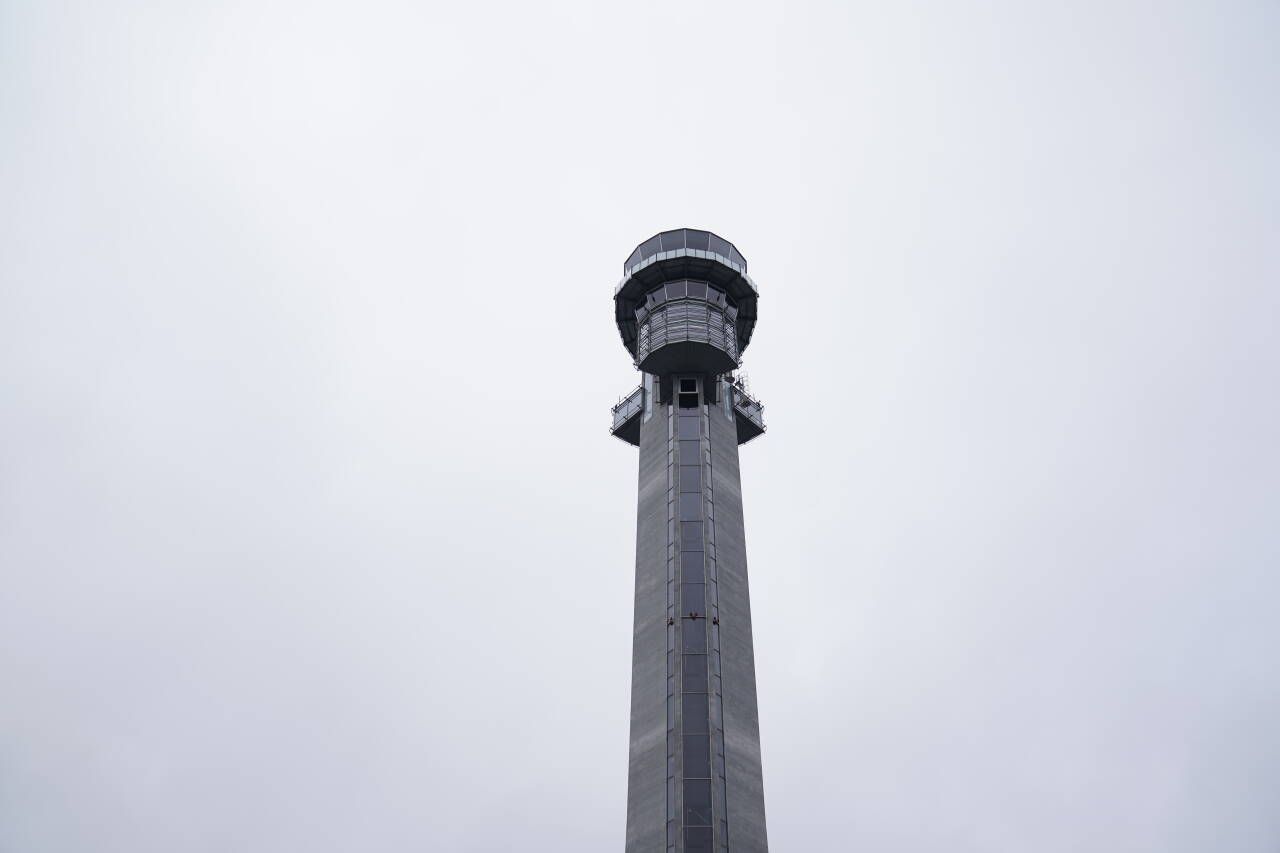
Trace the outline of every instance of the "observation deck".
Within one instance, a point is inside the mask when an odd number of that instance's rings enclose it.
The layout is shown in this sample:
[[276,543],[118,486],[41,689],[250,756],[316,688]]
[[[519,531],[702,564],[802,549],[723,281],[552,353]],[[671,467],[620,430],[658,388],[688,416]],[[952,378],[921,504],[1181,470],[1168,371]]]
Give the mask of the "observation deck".
[[736,369],[755,326],[758,291],[747,273],[747,262],[733,244],[708,231],[685,228],[662,232],[637,245],[624,264],[624,276],[615,291],[615,318],[623,342],[640,370],[656,374],[690,372],[717,375]]

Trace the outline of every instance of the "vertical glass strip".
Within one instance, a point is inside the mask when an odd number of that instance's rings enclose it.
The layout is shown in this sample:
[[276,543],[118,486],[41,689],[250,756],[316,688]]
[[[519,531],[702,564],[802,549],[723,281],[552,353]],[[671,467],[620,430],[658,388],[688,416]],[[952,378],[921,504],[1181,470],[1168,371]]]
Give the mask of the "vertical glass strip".
[[[676,698],[676,681],[680,676],[676,669],[676,636],[675,619],[677,602],[676,545],[676,484],[675,480],[676,454],[675,425],[669,405],[665,411],[659,406],[659,415],[667,414],[667,816],[667,853],[676,853],[676,841],[679,831],[677,790],[680,785],[680,768],[677,761],[676,746],[677,715]],[[658,378],[651,374],[648,378],[648,391],[645,395],[645,420],[652,414],[654,393],[657,389]]]
[[[723,706],[720,659],[721,655],[718,596],[719,573],[715,552],[716,533],[715,529],[714,456],[711,440],[710,417],[717,413],[709,405],[702,408],[702,445],[704,449],[702,491],[705,501],[705,535],[706,547],[705,571],[706,577],[705,594],[707,610],[715,621],[709,628],[709,701],[708,705],[710,742],[713,746],[712,813],[710,824],[715,829],[706,831],[706,850],[728,851],[727,792],[723,732]],[[720,388],[723,401],[729,398],[727,383],[723,383]],[[726,405],[725,413],[732,421],[732,410]]]
[[708,408],[702,393],[702,378],[673,377],[675,404],[681,395],[697,394],[697,408],[672,405],[670,469],[672,476],[669,516],[678,559],[673,593],[678,597],[677,613],[679,652],[676,656],[680,699],[676,706],[677,737],[676,784],[673,793],[679,824],[675,842],[678,853],[707,853],[723,847],[724,800],[722,715],[714,688],[720,680],[711,673],[713,655],[718,669],[718,630],[713,629],[710,614],[718,612],[712,554],[714,539]]

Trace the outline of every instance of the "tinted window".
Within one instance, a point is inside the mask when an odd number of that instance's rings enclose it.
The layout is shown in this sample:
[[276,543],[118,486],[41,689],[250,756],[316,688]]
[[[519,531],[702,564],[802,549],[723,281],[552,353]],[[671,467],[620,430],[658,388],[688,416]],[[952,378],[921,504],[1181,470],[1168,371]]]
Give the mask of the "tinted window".
[[644,257],[648,257],[659,252],[659,236],[654,236],[640,245],[640,254]]
[[671,232],[668,232],[661,235],[661,239],[662,251],[668,251],[683,248],[685,238],[683,229]]
[[695,440],[685,440],[680,442],[679,455],[679,463],[682,465],[692,465],[697,466],[700,462],[700,443]]
[[683,655],[684,670],[683,675],[683,690],[687,692],[705,692],[707,688],[707,655]]
[[680,520],[685,521],[697,521],[701,519],[701,512],[702,496],[700,492],[694,493],[682,493],[680,496]]
[[697,379],[685,378],[680,379],[680,392],[688,392],[697,393]]
[[686,244],[689,249],[707,250],[709,242],[709,233],[693,230],[686,230]]
[[[682,620],[683,645],[682,652],[696,654],[705,654],[707,650],[706,632],[705,627],[706,619],[686,619]],[[706,694],[686,694],[686,696],[693,695],[701,695],[703,702],[703,721],[700,728],[693,731],[706,732]],[[692,731],[686,727],[686,732]]]
[[693,827],[685,829],[685,853],[713,853],[712,831],[710,827]]
[[686,826],[694,826],[711,827],[711,787],[709,779],[705,781],[685,781],[684,786],[685,815],[684,822]]
[[701,467],[697,465],[688,466],[682,465],[680,468],[680,492],[701,492]]
[[708,696],[704,693],[691,693],[682,695],[683,723],[683,734],[709,734],[708,727]]
[[700,583],[704,581],[704,573],[703,569],[704,559],[702,551],[686,551],[681,554],[681,571],[683,581],[687,583]]
[[699,551],[703,549],[703,526],[702,522],[690,522],[686,521],[681,523],[681,551]]
[[687,615],[691,613],[696,613],[702,616],[707,614],[705,598],[705,584],[699,583],[687,583],[683,585],[681,611],[682,615]]
[[679,419],[679,439],[684,440],[691,440],[699,438],[699,415],[682,416]]
[[685,779],[710,779],[710,751],[709,737],[705,735],[686,735],[683,739],[684,751]]
[[705,299],[707,295],[707,287],[705,283],[701,282],[689,282],[688,287],[688,296],[694,298]]
[[727,258],[730,253],[729,243],[721,238],[713,234],[709,234],[709,247],[710,251]]
[[686,282],[682,280],[677,282],[671,282],[666,285],[666,290],[669,298],[675,299],[678,298],[684,298],[686,295]]

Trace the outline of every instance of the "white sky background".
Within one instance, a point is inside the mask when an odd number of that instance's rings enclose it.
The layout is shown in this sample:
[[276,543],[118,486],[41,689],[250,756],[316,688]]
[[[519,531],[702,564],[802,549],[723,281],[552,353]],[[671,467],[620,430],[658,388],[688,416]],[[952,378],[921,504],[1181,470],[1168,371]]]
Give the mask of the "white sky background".
[[1280,8],[1273,3],[729,4],[69,4],[3,2],[0,16],[0,851],[603,851],[623,848],[636,484],[636,452],[607,435],[609,406],[638,382],[612,324],[611,294],[632,246],[659,230],[686,225],[715,230],[741,247],[761,288],[761,318],[746,363],[770,432],[742,450],[770,837],[774,851],[1275,851],[1280,848],[1280,449],[1280,132]]

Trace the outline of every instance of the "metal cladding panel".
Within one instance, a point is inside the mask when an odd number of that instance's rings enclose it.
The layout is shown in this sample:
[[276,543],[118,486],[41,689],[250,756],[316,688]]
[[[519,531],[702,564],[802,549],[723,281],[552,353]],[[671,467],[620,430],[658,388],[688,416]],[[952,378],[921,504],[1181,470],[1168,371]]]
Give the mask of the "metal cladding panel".
[[759,725],[737,435],[734,417],[718,406],[711,409],[710,424],[719,590],[718,594],[724,698],[723,707],[725,742],[729,850],[733,853],[767,853]]
[[627,811],[626,853],[664,853],[666,832],[666,702],[667,512],[668,471],[667,422],[664,407],[656,406],[652,417],[640,425],[639,485],[630,742]]

